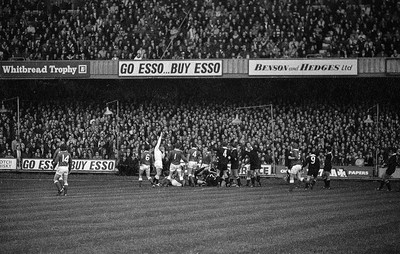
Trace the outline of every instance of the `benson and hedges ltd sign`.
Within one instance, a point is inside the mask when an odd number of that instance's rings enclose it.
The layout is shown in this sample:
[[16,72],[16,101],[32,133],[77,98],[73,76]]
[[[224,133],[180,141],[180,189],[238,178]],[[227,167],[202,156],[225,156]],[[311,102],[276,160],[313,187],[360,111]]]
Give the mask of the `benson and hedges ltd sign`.
[[357,75],[358,73],[357,59],[305,59],[293,60],[295,59],[285,60],[255,60],[249,59],[249,76],[254,76],[322,76],[326,75],[330,76],[341,75]]
[[3,78],[66,78],[86,78],[90,77],[90,70],[89,72],[90,65],[90,61],[31,61],[33,62],[25,61],[21,61],[17,62],[0,62],[0,77]]

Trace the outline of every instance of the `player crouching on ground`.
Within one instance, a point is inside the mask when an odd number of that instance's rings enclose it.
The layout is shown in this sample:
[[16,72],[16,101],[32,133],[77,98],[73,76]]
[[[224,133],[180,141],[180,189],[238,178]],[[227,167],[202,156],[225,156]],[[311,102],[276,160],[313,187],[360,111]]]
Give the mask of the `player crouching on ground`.
[[[71,156],[67,150],[67,145],[65,144],[60,145],[60,150],[57,154],[53,162],[53,167],[57,169],[54,178],[54,183],[56,186],[58,191],[57,195],[62,195],[66,196],[67,195],[68,183],[68,174],[70,173],[72,164],[72,160]],[[60,182],[61,179],[63,182],[63,186]]]
[[390,154],[387,165],[387,168],[385,172],[382,176],[382,178],[380,181],[380,186],[376,189],[378,190],[382,190],[383,186],[386,184],[388,192],[392,190],[390,183],[390,179],[395,171],[396,170],[396,166],[398,166],[398,158],[397,158],[400,154],[400,147],[398,150],[397,148],[397,153],[396,153],[394,148],[391,148],[389,152]]
[[305,189],[307,189],[310,187],[311,191],[316,183],[316,180],[319,172],[320,166],[320,161],[317,155],[319,153],[312,151],[311,152],[307,158],[306,159],[303,166],[304,168],[308,165],[307,178],[305,182]]
[[303,182],[304,178],[301,176],[302,172],[302,165],[300,157],[300,151],[299,151],[297,143],[293,143],[290,154],[288,158],[291,162],[292,168],[291,166],[290,172],[289,191],[293,191],[294,187],[295,180],[296,178],[301,182]]
[[179,179],[179,174],[176,170],[170,177],[165,177],[161,180],[160,181],[160,186],[165,187],[171,186],[176,187],[183,187],[183,186],[182,182],[179,181],[181,180],[176,180],[177,177]]

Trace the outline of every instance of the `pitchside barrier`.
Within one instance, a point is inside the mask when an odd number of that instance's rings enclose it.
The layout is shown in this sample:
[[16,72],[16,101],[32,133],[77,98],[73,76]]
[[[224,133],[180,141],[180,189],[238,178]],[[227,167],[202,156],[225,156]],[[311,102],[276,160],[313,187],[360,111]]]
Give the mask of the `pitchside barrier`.
[[[72,161],[72,172],[77,173],[114,173],[117,171],[116,164],[116,160],[87,160],[77,159]],[[53,168],[51,159],[42,159],[23,159],[21,164],[21,168],[18,168],[18,172],[48,172],[55,171]],[[10,171],[17,170],[17,160],[15,159],[0,159],[0,170],[6,171]]]
[[[348,166],[334,166],[331,170],[331,178],[334,179],[374,179],[376,178],[374,173],[375,169],[374,167],[368,167]],[[287,171],[287,167],[281,166],[276,166],[276,172],[275,177],[284,177]],[[395,179],[400,179],[400,168],[397,168],[395,172],[391,177]],[[380,178],[386,170],[386,168],[379,168],[378,175]],[[318,177],[322,176],[323,169],[320,169]],[[306,175],[306,171],[302,174]]]
[[337,59],[333,58],[311,59],[205,59],[165,60],[119,60],[63,61],[0,61],[0,79],[117,79],[171,78],[211,78],[227,78],[272,77],[296,78],[301,77],[305,78],[323,76],[327,77],[345,76],[349,77],[360,76],[400,76],[400,58],[383,58],[375,57],[371,58]]

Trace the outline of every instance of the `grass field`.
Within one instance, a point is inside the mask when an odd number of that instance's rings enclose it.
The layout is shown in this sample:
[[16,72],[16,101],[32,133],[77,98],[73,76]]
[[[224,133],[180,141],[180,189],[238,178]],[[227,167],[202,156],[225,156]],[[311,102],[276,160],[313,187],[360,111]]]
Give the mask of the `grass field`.
[[[148,184],[139,189],[136,178],[111,175],[70,175],[69,197],[58,197],[50,175],[9,174],[1,173],[0,178],[0,230],[0,253],[400,253],[400,192],[374,191],[378,183],[370,181],[332,181],[332,190],[321,190],[322,182],[318,182],[314,190],[295,189],[292,193],[287,192],[288,186],[280,179],[263,179],[263,186],[255,188],[174,187],[153,188]],[[398,190],[398,183],[393,186]]]

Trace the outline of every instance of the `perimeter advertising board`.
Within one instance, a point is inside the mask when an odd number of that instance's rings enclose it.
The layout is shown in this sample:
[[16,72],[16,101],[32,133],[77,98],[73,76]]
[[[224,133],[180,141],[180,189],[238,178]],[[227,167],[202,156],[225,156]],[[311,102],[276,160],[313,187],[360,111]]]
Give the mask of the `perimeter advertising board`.
[[[115,160],[82,160],[78,159],[72,161],[72,170],[74,171],[91,172],[95,171],[96,172],[106,172],[110,171],[111,172],[116,171],[116,165]],[[23,159],[22,164],[22,170],[34,170],[49,171],[53,171],[52,160],[50,159]]]
[[188,76],[192,77],[213,76],[222,76],[222,60],[192,60],[170,61],[155,61],[119,61],[118,75],[121,77],[181,77]]
[[252,76],[339,76],[348,76],[357,75],[358,73],[357,59],[301,59],[279,60],[255,59],[249,59],[249,75]]
[[[347,166],[336,166],[331,169],[331,178],[346,179],[356,179],[369,178],[373,177],[374,168],[372,167],[367,167]],[[276,169],[276,176],[282,177],[286,175],[287,169],[286,167],[282,166],[277,166]],[[317,176],[321,177],[322,175],[323,169],[319,169],[319,175]],[[305,170],[304,175],[307,174]]]
[[34,79],[57,78],[90,78],[90,61],[27,61],[9,62],[5,61],[0,63],[0,78],[17,79],[25,78]]
[[15,170],[17,165],[17,161],[16,159],[8,158],[0,158],[0,170]]

